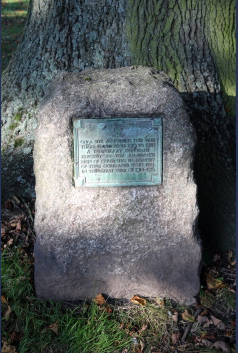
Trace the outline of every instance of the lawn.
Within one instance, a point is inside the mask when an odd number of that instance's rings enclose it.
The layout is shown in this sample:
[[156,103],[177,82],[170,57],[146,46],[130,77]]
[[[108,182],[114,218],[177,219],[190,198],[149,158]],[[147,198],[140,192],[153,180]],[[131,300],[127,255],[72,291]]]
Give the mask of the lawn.
[[1,0],[1,72],[6,69],[7,65],[8,65],[12,55],[16,49],[21,39],[23,32],[27,16],[27,11],[29,3],[29,0],[18,1],[16,0]]

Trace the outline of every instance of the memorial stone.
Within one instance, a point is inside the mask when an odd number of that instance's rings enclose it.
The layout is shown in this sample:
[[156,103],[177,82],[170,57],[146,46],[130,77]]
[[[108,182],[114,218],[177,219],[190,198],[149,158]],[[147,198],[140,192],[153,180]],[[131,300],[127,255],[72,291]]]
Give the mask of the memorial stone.
[[78,73],[60,73],[49,85],[40,109],[34,152],[34,168],[36,179],[36,205],[35,228],[36,234],[35,257],[35,284],[38,297],[45,299],[74,301],[93,297],[100,293],[116,298],[130,298],[136,294],[147,297],[168,297],[185,304],[191,304],[199,290],[199,269],[201,258],[201,248],[197,228],[198,209],[196,199],[196,185],[193,179],[193,157],[196,137],[181,97],[165,74],[149,67],[129,67],[107,70],[89,70]]

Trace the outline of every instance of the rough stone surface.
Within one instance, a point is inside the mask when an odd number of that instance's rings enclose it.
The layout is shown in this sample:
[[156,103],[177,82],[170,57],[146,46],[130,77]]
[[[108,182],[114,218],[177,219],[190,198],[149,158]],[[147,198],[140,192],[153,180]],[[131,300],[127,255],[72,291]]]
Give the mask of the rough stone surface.
[[[196,198],[196,185],[193,179],[193,154],[196,137],[180,95],[166,75],[154,69],[145,67],[128,67],[111,70],[89,70],[79,73],[61,73],[51,83],[41,106],[34,151],[34,169],[36,180],[36,206],[35,229],[37,237],[35,249],[35,282],[37,295],[41,298],[57,300],[74,300],[94,297],[96,294],[103,293],[115,298],[130,298],[136,294],[150,297],[165,296],[186,304],[191,304],[199,290],[199,269],[201,257],[201,248],[196,226],[198,213]],[[137,117],[141,116],[163,116],[163,184],[156,186],[75,188],[73,184],[73,153],[72,119],[76,117],[85,118]]]

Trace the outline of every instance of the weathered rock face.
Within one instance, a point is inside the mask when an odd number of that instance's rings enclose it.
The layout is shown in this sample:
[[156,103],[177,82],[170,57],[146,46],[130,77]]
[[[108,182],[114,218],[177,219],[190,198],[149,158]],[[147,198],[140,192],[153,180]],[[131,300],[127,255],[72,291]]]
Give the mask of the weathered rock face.
[[[35,249],[35,284],[38,297],[56,300],[74,300],[92,297],[99,293],[105,293],[112,297],[130,298],[135,294],[152,297],[165,296],[187,304],[192,303],[199,290],[199,268],[201,257],[201,249],[196,227],[198,212],[196,201],[196,186],[193,179],[193,152],[196,138],[182,99],[166,75],[150,68],[143,67],[131,68],[112,69],[114,70],[88,70],[78,74],[68,73],[59,74],[50,85],[41,107],[34,151],[34,170],[36,178],[36,206],[35,229],[37,237]],[[139,186],[75,188],[73,181],[73,134],[72,119],[77,118],[106,118],[123,117],[138,118],[142,116],[162,116],[163,124],[163,181],[161,185],[151,186]]]

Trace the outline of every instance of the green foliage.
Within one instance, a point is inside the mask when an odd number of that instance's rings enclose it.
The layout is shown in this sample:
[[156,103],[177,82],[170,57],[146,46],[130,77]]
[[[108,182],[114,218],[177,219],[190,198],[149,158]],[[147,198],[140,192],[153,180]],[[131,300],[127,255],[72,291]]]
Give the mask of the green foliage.
[[12,55],[16,49],[21,39],[27,15],[27,11],[29,3],[29,0],[18,1],[14,0],[1,0],[1,24],[2,22],[1,31],[1,72],[5,70],[10,60]]

